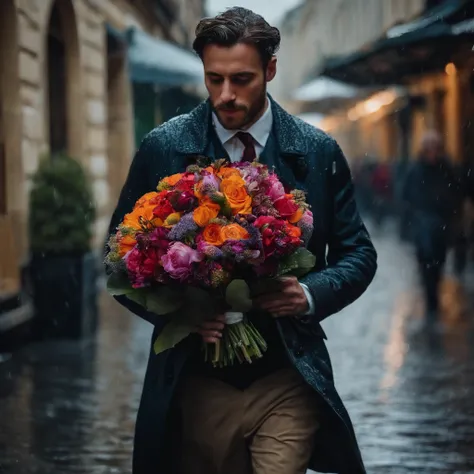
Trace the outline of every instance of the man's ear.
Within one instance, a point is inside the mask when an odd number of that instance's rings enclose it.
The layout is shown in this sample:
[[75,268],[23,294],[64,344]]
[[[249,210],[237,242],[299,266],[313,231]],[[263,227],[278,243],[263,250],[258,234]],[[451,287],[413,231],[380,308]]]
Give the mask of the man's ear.
[[277,60],[276,56],[273,56],[269,62],[266,71],[266,81],[269,82],[273,80],[276,74],[277,68]]

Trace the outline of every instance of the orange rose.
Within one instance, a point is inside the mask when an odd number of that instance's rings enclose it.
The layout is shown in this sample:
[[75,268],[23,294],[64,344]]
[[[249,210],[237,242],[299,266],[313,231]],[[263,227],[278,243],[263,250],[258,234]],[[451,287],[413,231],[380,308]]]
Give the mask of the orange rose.
[[295,238],[300,238],[302,233],[300,228],[296,226],[289,224],[286,227],[287,234],[292,237]]
[[206,201],[201,205],[196,208],[193,212],[193,217],[194,221],[198,226],[203,227],[207,226],[211,220],[217,217],[219,213],[220,206],[216,204],[209,201]]
[[201,191],[202,187],[202,181],[201,181],[194,186],[194,194],[196,198],[200,201],[205,197]]
[[252,209],[251,210],[252,199],[248,194],[245,186],[245,182],[240,176],[232,175],[221,182],[221,189],[227,200],[232,210],[233,214],[250,214]]
[[162,220],[154,216],[153,211],[157,205],[147,202],[141,206],[136,208],[130,213],[125,215],[123,222],[123,226],[138,231],[144,228],[157,227],[162,225]]
[[224,242],[222,231],[222,226],[218,224],[210,224],[205,227],[203,234],[203,240],[210,245],[217,246],[221,246]]
[[294,224],[298,223],[301,219],[304,213],[304,211],[300,208],[289,218],[289,222],[293,224]]
[[134,207],[135,208],[141,207],[143,206],[151,200],[158,196],[159,193],[157,192],[149,192],[142,196],[136,203]]
[[131,235],[125,235],[120,239],[118,244],[119,248],[119,253],[120,257],[124,257],[127,253],[133,249],[136,244],[136,239]]
[[228,178],[232,176],[236,176],[241,177],[240,173],[237,168],[222,167],[216,174],[221,178],[223,179]]
[[222,227],[222,236],[224,240],[241,240],[248,239],[249,235],[246,229],[239,225],[234,223],[235,224],[230,224]]
[[167,177],[163,179],[163,183],[164,182],[170,186],[175,186],[181,179],[183,175],[182,173],[178,173]]

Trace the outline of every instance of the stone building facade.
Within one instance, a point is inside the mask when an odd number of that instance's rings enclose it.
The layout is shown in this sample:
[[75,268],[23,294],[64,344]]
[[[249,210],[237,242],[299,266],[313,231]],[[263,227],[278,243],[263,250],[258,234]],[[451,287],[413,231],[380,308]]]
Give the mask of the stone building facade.
[[[363,91],[360,101],[337,108],[329,113],[320,125],[338,140],[350,160],[376,160],[390,162],[411,159],[417,155],[422,134],[429,128],[435,128],[444,136],[447,152],[454,161],[473,161],[474,140],[470,125],[474,120],[474,82],[472,70],[474,58],[463,50],[457,57],[435,72],[423,73],[407,78],[398,77],[394,82],[398,87],[390,87],[385,90]],[[309,112],[304,107],[308,106],[292,99],[292,93],[301,86],[317,76],[326,58],[370,50],[370,43],[382,37],[395,26],[419,19],[433,8],[441,8],[445,5],[456,4],[462,9],[462,2],[419,0],[307,0],[289,13],[281,26],[282,46],[279,56],[280,71],[272,87],[274,95],[294,113]],[[410,107],[410,116],[408,121],[401,115]],[[421,105],[411,105],[414,98]],[[371,86],[368,78],[366,86]]]
[[382,33],[395,24],[409,20],[419,14],[424,7],[425,0],[304,0],[302,4],[287,14],[280,26],[282,38],[281,48],[278,54],[279,71],[272,85],[272,94],[294,112],[298,112],[297,106],[291,99],[292,92],[305,83],[318,68],[326,57],[347,54],[380,37]]
[[[204,16],[204,0],[0,0],[0,223],[13,229],[16,260],[19,265],[26,260],[28,251],[27,232],[28,197],[31,174],[35,172],[42,155],[62,150],[81,162],[91,175],[98,215],[95,225],[95,247],[99,248],[104,238],[112,207],[126,174],[135,147],[133,135],[133,104],[125,49],[113,44],[107,32],[108,25],[120,32],[133,25],[150,35],[186,46],[190,45],[196,23]],[[0,254],[0,277],[10,271]]]

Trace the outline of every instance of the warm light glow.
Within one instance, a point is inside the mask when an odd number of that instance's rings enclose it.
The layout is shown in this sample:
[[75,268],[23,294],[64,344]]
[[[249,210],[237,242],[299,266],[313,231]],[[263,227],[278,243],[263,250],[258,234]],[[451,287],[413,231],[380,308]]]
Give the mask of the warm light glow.
[[446,74],[450,76],[455,74],[456,72],[456,65],[455,67],[454,63],[448,63],[445,68],[445,70]]
[[322,130],[326,132],[330,132],[332,130],[336,129],[342,123],[340,118],[336,116],[328,116],[330,117],[326,117],[320,122],[319,127]]
[[386,90],[388,91],[383,91],[372,96],[365,101],[359,103],[347,112],[347,118],[351,121],[355,121],[362,117],[375,113],[383,107],[388,105],[394,102],[397,98],[397,94],[390,90]]
[[358,120],[360,116],[355,107],[348,111],[347,116],[350,121],[354,121]]

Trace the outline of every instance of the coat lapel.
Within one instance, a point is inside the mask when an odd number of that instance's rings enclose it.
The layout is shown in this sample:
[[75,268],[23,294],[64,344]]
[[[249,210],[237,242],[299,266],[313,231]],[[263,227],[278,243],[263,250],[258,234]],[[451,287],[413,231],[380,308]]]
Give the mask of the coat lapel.
[[289,114],[285,111],[270,97],[272,105],[273,119],[273,129],[262,156],[262,161],[270,167],[274,169],[284,184],[289,188],[298,187],[302,189],[308,170],[306,158],[308,151],[305,138],[300,125],[295,117]]

